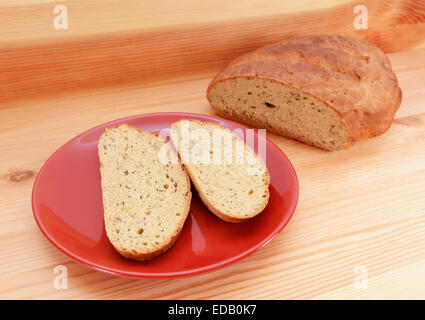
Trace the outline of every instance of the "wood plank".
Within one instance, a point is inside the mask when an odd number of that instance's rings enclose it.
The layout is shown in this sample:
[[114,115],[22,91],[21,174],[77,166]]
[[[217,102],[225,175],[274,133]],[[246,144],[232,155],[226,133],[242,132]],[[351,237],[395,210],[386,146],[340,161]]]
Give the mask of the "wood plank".
[[[242,0],[232,1],[221,1],[214,5],[197,1],[184,2],[176,10],[170,1],[160,9],[151,2],[129,1],[91,1],[77,0],[67,2],[71,20],[76,24],[65,31],[55,30],[52,25],[52,3],[36,3],[32,5],[0,8],[0,18],[3,22],[0,27],[0,107],[5,102],[26,99],[35,99],[84,90],[92,90],[138,84],[143,85],[179,78],[191,78],[217,70],[242,53],[291,36],[319,33],[335,33],[369,41],[387,52],[395,52],[424,45],[425,21],[425,1],[401,0],[389,3],[385,0],[372,0],[337,3],[332,1],[306,2],[308,10],[300,11],[301,6],[284,2],[267,2],[262,10],[260,2],[253,2],[247,9],[236,11]],[[353,10],[356,4],[367,5],[370,28],[366,30],[355,30],[353,26],[354,15]],[[149,16],[155,10],[162,10],[160,16],[169,23],[156,22],[156,15]],[[278,4],[273,14],[269,12]],[[101,15],[98,9],[101,4],[102,8]],[[145,11],[145,5],[152,9]]]
[[[131,30],[147,30],[170,26],[207,23],[246,18],[301,12],[324,9],[348,3],[352,0],[335,0],[329,1],[302,0],[295,2],[268,0],[255,1],[251,0],[234,0],[230,1],[220,0],[186,0],[177,2],[172,0],[87,0],[1,0],[0,5],[0,15],[4,21],[0,26],[0,41],[5,42],[25,41],[44,38],[55,39],[67,37],[85,36],[95,34],[125,32]],[[65,32],[56,31],[53,27],[54,14],[53,9],[57,5],[67,5],[69,16],[69,29]]]
[[[372,298],[375,299],[384,299],[389,296],[397,297],[397,299],[408,300],[416,300],[420,297],[423,297],[422,287],[425,287],[425,281],[424,277],[420,275],[421,270],[425,270],[425,260],[421,260],[413,264],[408,265],[389,272],[384,273],[371,279],[370,280],[364,289],[356,287],[353,284],[349,286],[343,287],[331,292],[315,297],[315,299],[357,299],[355,300]],[[397,279],[397,286],[394,286],[394,279]]]
[[[411,0],[397,0],[390,3],[382,0],[375,1],[371,0],[356,1],[350,0],[300,0],[296,1],[254,0],[206,0],[202,1],[188,0],[176,2],[172,0],[90,0],[69,0],[65,2],[60,0],[2,0],[0,4],[0,16],[2,20],[0,27],[0,42],[18,42],[45,39],[54,40],[87,36],[96,34],[125,33],[132,30],[140,31],[157,29],[170,26],[217,23],[217,27],[222,22],[240,19],[248,21],[252,18],[261,18],[253,20],[261,25],[261,20],[273,20],[279,16],[282,28],[273,31],[286,35],[303,33],[334,32],[344,28],[346,32],[356,33],[353,28],[354,10],[355,5],[363,5],[368,8],[370,24],[374,34],[380,34],[378,41],[384,42],[389,46],[401,46],[391,40],[397,37],[390,32],[397,30],[398,35],[404,30],[419,32],[416,28],[423,22],[424,6],[421,1]],[[54,15],[53,8],[60,3],[66,5],[69,13],[69,29],[64,32],[55,30],[53,26]],[[396,38],[403,43],[413,36],[404,32],[404,38]],[[299,19],[303,24],[292,25],[293,18]],[[245,32],[255,31],[247,25]],[[265,36],[258,31],[257,35]]]
[[[211,110],[205,98],[205,91],[212,74],[203,78],[171,83],[165,82],[147,86],[134,86],[73,92],[67,95],[38,100],[6,102],[0,109],[0,152],[3,156],[0,166],[0,298],[102,298],[119,299],[200,298],[277,299],[342,297],[347,298],[391,298],[406,297],[425,298],[423,283],[423,258],[425,254],[425,167],[425,115],[423,108],[425,101],[425,88],[420,84],[425,74],[424,49],[390,54],[390,58],[399,78],[404,96],[403,102],[392,128],[384,135],[358,144],[345,151],[329,153],[274,135],[268,135],[290,158],[298,173],[300,184],[300,202],[293,219],[281,234],[264,248],[235,264],[213,272],[188,278],[165,280],[139,280],[115,277],[91,270],[74,262],[55,249],[43,236],[34,222],[30,205],[31,188],[36,175],[43,162],[61,145],[79,133],[100,123],[126,116],[149,112],[181,111],[211,114]],[[358,292],[353,287],[356,266],[367,266],[369,278],[369,289]],[[68,290],[55,290],[53,268],[58,265],[65,265],[68,269]]]

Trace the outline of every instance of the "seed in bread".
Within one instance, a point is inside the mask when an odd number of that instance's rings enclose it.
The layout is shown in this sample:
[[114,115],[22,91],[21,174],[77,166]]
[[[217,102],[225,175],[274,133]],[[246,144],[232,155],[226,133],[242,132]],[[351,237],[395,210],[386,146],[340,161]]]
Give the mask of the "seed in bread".
[[180,234],[189,211],[191,198],[190,181],[185,169],[180,162],[163,164],[158,158],[158,152],[167,142],[153,133],[143,131],[124,124],[117,127],[107,129],[100,139],[98,146],[99,155],[105,227],[108,238],[117,251],[125,257],[137,260],[146,260],[156,257],[171,247]]
[[229,64],[229,66],[217,75],[210,84],[207,91],[207,97],[213,107],[221,116],[259,128],[265,128],[270,131],[327,150],[337,150],[347,148],[357,141],[377,136],[388,130],[401,101],[401,91],[388,59],[380,49],[368,43],[340,36],[324,35],[291,38],[276,44],[267,46],[241,56]]
[[[269,176],[268,171],[262,159],[239,138],[229,130],[216,123],[193,120],[181,120],[171,125],[171,137],[198,193],[204,204],[216,215],[223,220],[236,223],[251,219],[263,211],[269,201]],[[238,158],[238,152],[243,156]],[[220,140],[214,139],[218,136]]]

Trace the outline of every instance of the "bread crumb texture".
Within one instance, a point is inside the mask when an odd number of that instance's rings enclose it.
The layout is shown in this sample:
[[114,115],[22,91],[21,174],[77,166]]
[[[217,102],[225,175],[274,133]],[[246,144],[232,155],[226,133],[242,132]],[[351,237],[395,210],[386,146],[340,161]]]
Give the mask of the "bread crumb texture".
[[[218,124],[211,122],[203,122],[195,120],[181,120],[171,125],[171,132],[172,140],[204,204],[215,214],[222,219],[229,222],[242,222],[252,218],[264,210],[269,200],[269,184],[270,180],[268,171],[262,159],[238,137],[229,130]],[[187,137],[185,128],[189,128],[189,133]]]
[[277,134],[289,137],[308,144],[329,150],[343,149],[350,146],[351,140],[340,118],[335,110],[329,107],[323,102],[296,89],[287,87],[271,80],[242,78],[240,79],[231,79],[218,83],[211,91],[211,100],[216,101],[214,105],[219,105],[221,114],[237,121],[246,123],[254,127],[263,127]]
[[164,252],[174,243],[181,231],[189,211],[191,198],[190,181],[184,168],[180,162],[162,164],[158,158],[159,149],[167,142],[153,133],[143,131],[124,124],[117,127],[107,129],[99,140],[98,149],[100,164],[101,179],[105,227],[108,238],[115,248],[125,257],[140,260],[150,259]]

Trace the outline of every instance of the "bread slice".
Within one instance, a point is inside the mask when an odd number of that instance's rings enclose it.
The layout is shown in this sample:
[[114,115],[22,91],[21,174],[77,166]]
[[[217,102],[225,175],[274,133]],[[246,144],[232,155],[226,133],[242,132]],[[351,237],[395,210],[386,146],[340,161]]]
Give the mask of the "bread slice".
[[140,130],[124,124],[117,127],[107,129],[101,137],[98,145],[104,213],[105,228],[109,240],[118,252],[127,258],[138,260],[145,260],[153,258],[161,254],[173,245],[181,231],[189,211],[191,198],[190,183],[189,177],[174,151],[175,165],[170,159],[165,165],[159,160],[158,155],[161,148],[168,147],[168,143],[153,133]]
[[[220,218],[226,221],[236,223],[251,219],[263,211],[269,201],[269,173],[262,159],[239,138],[229,130],[216,123],[185,119],[172,124],[171,129],[172,140],[203,202],[208,208],[212,212]],[[238,155],[243,155],[242,162]]]

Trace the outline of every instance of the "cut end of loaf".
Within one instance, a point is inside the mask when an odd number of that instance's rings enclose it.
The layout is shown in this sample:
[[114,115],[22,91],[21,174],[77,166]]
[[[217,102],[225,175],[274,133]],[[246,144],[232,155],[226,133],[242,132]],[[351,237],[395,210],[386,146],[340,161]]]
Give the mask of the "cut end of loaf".
[[213,83],[208,90],[207,96],[213,108],[217,110],[220,115],[259,128],[265,128],[274,133],[295,139],[308,144],[327,150],[336,150],[348,148],[352,143],[351,139],[338,113],[330,106],[318,99],[299,90],[281,84],[275,81],[264,79],[239,77],[224,80]]
[[191,197],[190,182],[186,172],[180,163],[175,164],[171,163],[163,164],[158,157],[159,150],[167,143],[152,133],[143,131],[126,125],[122,125],[118,127],[107,129],[100,139],[98,149],[101,166],[101,179],[105,226],[107,236],[117,251],[127,258],[138,260],[146,260],[157,256],[171,247],[181,231],[189,210]]

